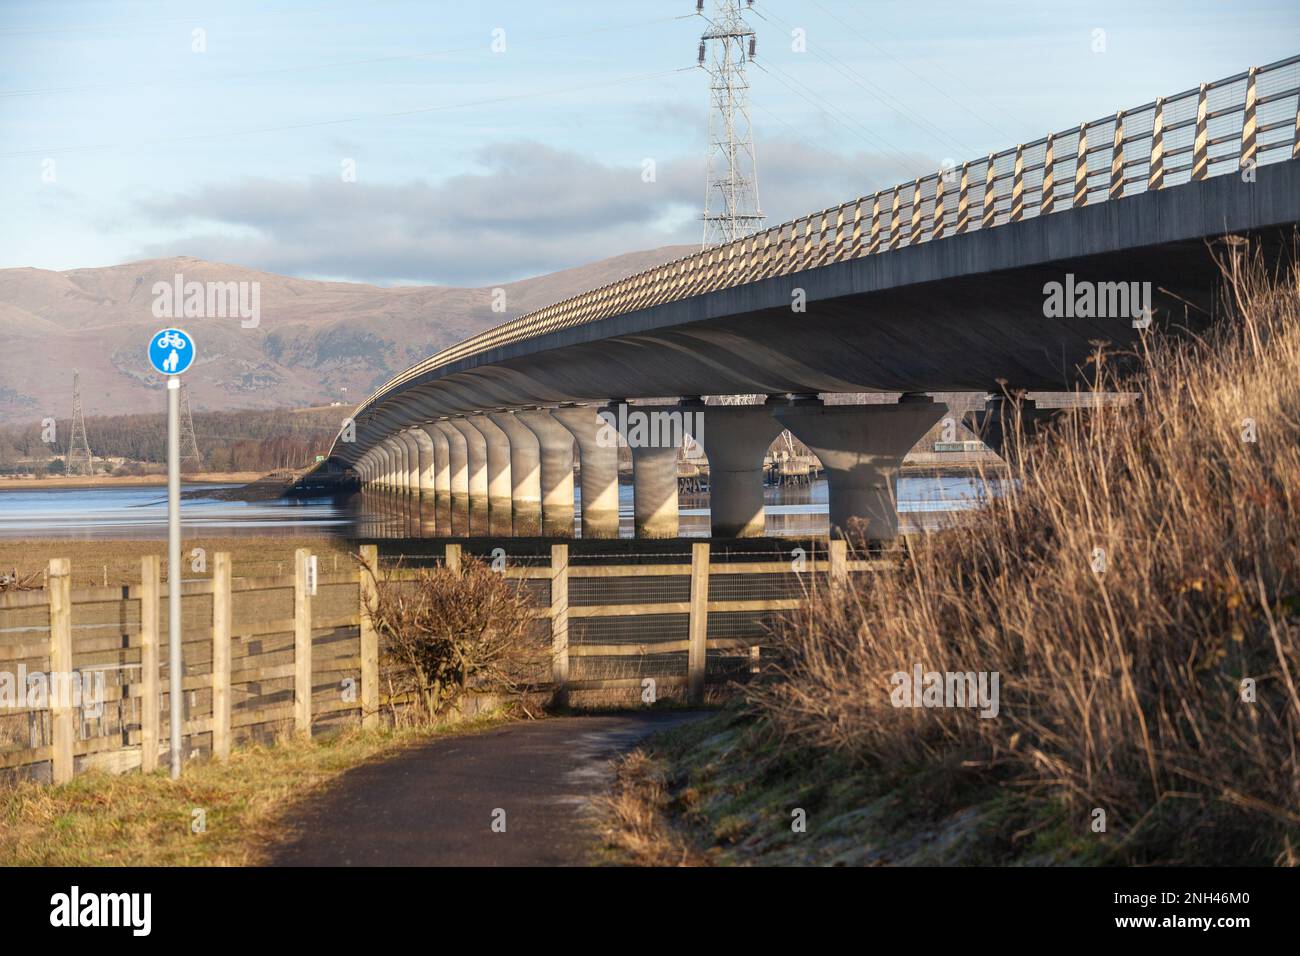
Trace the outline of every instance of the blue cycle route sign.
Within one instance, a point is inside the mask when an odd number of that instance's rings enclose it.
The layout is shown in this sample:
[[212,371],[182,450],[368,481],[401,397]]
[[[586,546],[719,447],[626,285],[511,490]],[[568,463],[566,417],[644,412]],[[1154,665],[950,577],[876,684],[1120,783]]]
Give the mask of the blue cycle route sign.
[[155,370],[161,374],[170,376],[182,374],[192,365],[195,357],[195,347],[193,339],[183,329],[169,328],[155,332],[150,341],[148,350],[150,362]]

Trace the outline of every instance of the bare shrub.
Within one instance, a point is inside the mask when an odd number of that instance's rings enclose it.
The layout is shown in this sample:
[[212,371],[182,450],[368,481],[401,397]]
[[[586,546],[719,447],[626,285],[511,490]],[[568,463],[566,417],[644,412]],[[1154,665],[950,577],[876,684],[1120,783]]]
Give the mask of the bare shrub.
[[469,691],[516,696],[539,681],[548,659],[546,650],[528,636],[532,619],[526,594],[507,578],[473,557],[464,557],[459,571],[443,566],[417,570],[412,578],[399,572],[377,576],[371,618],[381,639],[383,675],[394,696],[404,696],[413,704],[418,718],[430,719],[444,712]]
[[[867,576],[829,600],[809,602],[782,632],[778,678],[750,691],[751,703],[789,748],[830,748],[884,769],[954,757],[983,766],[1071,814],[1101,806],[1126,841],[1145,832],[1147,852],[1177,856],[1196,840],[1203,857],[1286,860],[1300,820],[1300,297],[1294,264],[1281,276],[1268,276],[1260,257],[1236,240],[1219,251],[1225,288],[1219,321],[1202,336],[1151,336],[1135,357],[1143,371],[1124,378],[1100,345],[1092,362],[1092,388],[1098,392],[1137,391],[1137,405],[1075,409],[1034,439],[1008,441],[1009,487],[962,527],[906,541],[906,561],[899,571]],[[901,709],[891,705],[891,676],[917,664],[929,671],[1000,673],[1000,715],[984,720],[970,708]]]

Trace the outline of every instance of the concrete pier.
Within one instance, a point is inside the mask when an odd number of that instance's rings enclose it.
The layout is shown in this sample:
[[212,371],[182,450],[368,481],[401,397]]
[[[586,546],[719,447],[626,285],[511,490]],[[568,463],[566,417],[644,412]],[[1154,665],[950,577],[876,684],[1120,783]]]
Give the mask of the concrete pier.
[[426,498],[432,503],[435,491],[434,480],[435,469],[434,450],[433,442],[422,427],[414,426],[406,432],[415,443],[417,464],[417,485],[419,494],[422,499]]
[[516,411],[516,419],[529,429],[538,442],[540,462],[539,477],[543,527],[542,533],[547,536],[573,537],[574,529],[574,437],[570,430],[553,418],[549,411],[542,409]]
[[469,535],[487,535],[490,529],[488,483],[487,443],[482,433],[465,419],[450,419],[451,426],[463,436],[466,445],[469,516]]
[[405,494],[418,499],[421,488],[420,461],[420,452],[419,445],[410,428],[399,433],[398,439],[404,445],[406,474],[405,483]]
[[489,534],[509,537],[512,533],[513,518],[511,448],[507,434],[484,413],[466,418],[467,422],[483,436],[486,453],[487,488],[489,507]]
[[450,447],[446,435],[431,422],[422,426],[432,445],[434,462],[432,471],[433,497],[436,528],[439,535],[446,535],[451,533],[452,502],[450,484]]
[[511,497],[513,504],[513,533],[517,536],[536,536],[542,531],[540,445],[533,432],[511,412],[491,413],[487,416],[504,434],[508,442],[510,463]]
[[765,534],[764,482],[764,459],[770,445],[781,433],[783,426],[772,414],[774,408],[785,406],[782,400],[769,399],[767,404],[744,406],[705,405],[699,402],[682,402],[683,410],[693,413],[687,421],[696,421],[703,415],[703,429],[691,436],[703,447],[709,463],[709,487],[711,534],[716,537],[756,537]]
[[449,502],[451,493],[450,482],[450,447],[446,434],[433,423],[427,423],[421,427],[430,441],[433,455],[432,482],[435,500],[441,503]]
[[1008,440],[1017,428],[1023,437],[1029,437],[1036,433],[1038,428],[1050,422],[1060,414],[1061,410],[1056,408],[1046,409],[1039,408],[1034,401],[1027,398],[1011,399],[1001,395],[989,395],[986,401],[984,410],[968,412],[963,420],[974,433],[992,450],[1005,459],[1008,451]]
[[601,442],[600,431],[607,426],[597,416],[595,406],[574,406],[555,409],[550,413],[577,439],[580,457],[581,511],[581,533],[584,538],[617,538],[619,534],[618,489],[618,446]]
[[672,538],[679,534],[679,522],[677,467],[678,449],[671,447],[632,447],[634,512],[634,530],[637,538]]
[[390,459],[389,487],[392,492],[403,492],[405,485],[405,446],[396,436],[390,436],[386,441]]
[[469,531],[469,512],[470,508],[468,468],[468,449],[463,433],[445,419],[434,423],[435,427],[442,432],[448,443],[449,478],[448,483],[450,489],[451,527],[453,535],[467,535]]
[[828,482],[830,528],[833,536],[844,537],[857,530],[867,539],[882,541],[896,539],[898,530],[896,478],[904,456],[946,412],[948,407],[925,396],[906,396],[896,404],[827,406],[818,400],[799,400],[773,410],[774,417],[813,451],[824,466]]

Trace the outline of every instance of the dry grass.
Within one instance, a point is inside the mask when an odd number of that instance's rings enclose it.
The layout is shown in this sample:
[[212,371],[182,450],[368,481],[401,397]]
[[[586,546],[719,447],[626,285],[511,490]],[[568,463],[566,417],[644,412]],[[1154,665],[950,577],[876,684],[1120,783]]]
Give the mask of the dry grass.
[[620,760],[614,785],[610,793],[597,799],[595,807],[603,823],[602,834],[605,847],[615,852],[617,860],[643,866],[709,866],[709,858],[669,822],[670,793],[665,774],[657,760],[638,748]]
[[[905,571],[879,575],[830,600],[811,603],[781,635],[785,657],[776,679],[752,692],[752,705],[789,751],[836,751],[886,773],[957,758],[1021,789],[1086,827],[1092,808],[1105,808],[1115,858],[1128,861],[1293,863],[1300,820],[1300,299],[1297,275],[1269,276],[1248,248],[1236,241],[1221,250],[1226,290],[1220,319],[1205,336],[1150,337],[1136,357],[1141,373],[1122,381],[1112,370],[1119,364],[1099,347],[1092,369],[1095,391],[1137,391],[1138,405],[1072,412],[1044,435],[1009,448],[1010,473],[1019,485],[956,530],[911,541]],[[1000,716],[982,720],[972,709],[907,709],[891,707],[891,676],[918,663],[927,671],[1000,673]],[[1253,421],[1258,441],[1242,440],[1247,418]],[[1254,681],[1254,702],[1242,698],[1246,680]],[[1105,571],[1093,571],[1103,551]]]

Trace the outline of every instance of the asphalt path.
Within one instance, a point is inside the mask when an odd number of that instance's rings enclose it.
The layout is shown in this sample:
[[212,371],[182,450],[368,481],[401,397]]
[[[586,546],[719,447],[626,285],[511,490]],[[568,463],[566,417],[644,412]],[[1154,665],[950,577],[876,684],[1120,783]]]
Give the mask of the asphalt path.
[[568,717],[514,723],[483,732],[437,738],[387,759],[349,771],[293,812],[294,836],[271,852],[271,865],[304,866],[558,866],[588,864],[595,840],[590,799],[607,788],[613,776],[613,760],[650,735],[705,715],[699,712],[663,711]]

